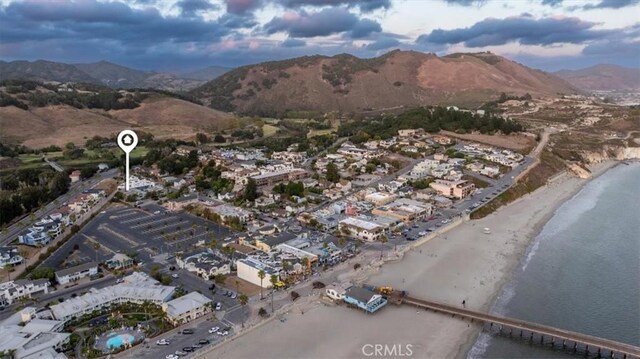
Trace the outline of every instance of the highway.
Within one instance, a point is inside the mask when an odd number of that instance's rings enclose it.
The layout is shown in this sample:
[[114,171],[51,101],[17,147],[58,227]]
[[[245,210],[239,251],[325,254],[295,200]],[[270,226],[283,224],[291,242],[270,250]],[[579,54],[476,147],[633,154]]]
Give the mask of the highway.
[[[62,204],[84,191],[94,186],[103,179],[107,179],[115,177],[119,172],[119,170],[115,168],[98,174],[87,180],[81,181],[71,184],[68,192],[60,196],[55,200],[40,208],[33,213],[35,216],[36,220],[50,214],[55,212]],[[0,234],[0,245],[6,245],[14,240],[32,224],[31,215],[25,215],[22,219],[10,226]]]

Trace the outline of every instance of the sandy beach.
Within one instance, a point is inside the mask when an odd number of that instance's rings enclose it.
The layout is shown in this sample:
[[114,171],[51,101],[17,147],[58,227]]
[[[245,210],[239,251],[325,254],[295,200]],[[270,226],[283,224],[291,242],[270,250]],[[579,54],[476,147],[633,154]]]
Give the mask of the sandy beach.
[[[465,299],[468,308],[487,311],[526,251],[528,245],[560,205],[577,193],[588,180],[561,174],[549,184],[480,220],[465,222],[447,232],[407,252],[401,260],[370,269],[368,284],[388,285],[409,291],[412,296],[458,305]],[[318,300],[319,292],[306,298],[281,317],[287,320],[271,320],[218,347],[203,357],[210,358],[362,358],[371,356],[362,347],[367,344],[381,344],[402,346],[411,345],[411,356],[418,358],[463,358],[476,339],[480,329],[474,325],[459,319],[402,306],[389,305],[371,316],[344,306],[328,305]],[[592,168],[595,177],[616,163],[606,162]],[[351,279],[352,274],[346,273],[337,277],[340,281]],[[490,228],[491,234],[483,234],[484,227]]]

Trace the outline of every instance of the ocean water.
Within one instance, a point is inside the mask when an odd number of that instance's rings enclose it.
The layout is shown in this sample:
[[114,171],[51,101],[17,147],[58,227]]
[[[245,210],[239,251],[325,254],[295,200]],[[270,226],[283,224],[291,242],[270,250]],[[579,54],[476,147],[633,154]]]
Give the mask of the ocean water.
[[[558,209],[536,238],[531,243],[519,266],[494,303],[490,312],[632,344],[640,346],[640,163],[635,162],[628,165],[623,164],[613,168],[589,183],[577,194]],[[483,331],[468,354],[468,358],[568,358],[569,354],[551,348],[499,336],[492,336]]]

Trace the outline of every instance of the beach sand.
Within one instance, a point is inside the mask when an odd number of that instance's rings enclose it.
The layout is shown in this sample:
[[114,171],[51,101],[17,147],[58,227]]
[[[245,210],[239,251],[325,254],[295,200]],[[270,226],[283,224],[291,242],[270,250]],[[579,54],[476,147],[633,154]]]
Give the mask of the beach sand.
[[[406,253],[402,260],[384,264],[367,279],[367,283],[408,290],[411,296],[458,305],[465,299],[467,308],[487,311],[526,251],[528,243],[534,238],[558,207],[580,190],[587,180],[561,174],[548,185],[518,200],[483,219],[466,222]],[[323,304],[315,298],[299,303],[305,309],[293,308],[283,316],[287,321],[272,320],[222,345],[203,357],[212,358],[370,358],[370,347],[362,348],[367,344],[396,345],[408,355],[407,345],[411,345],[411,358],[463,358],[476,339],[480,328],[463,320],[430,312],[418,311],[413,307],[389,305],[372,315],[341,306]],[[610,162],[595,166],[593,170],[596,177],[614,164]],[[491,234],[483,234],[484,227],[490,228]]]

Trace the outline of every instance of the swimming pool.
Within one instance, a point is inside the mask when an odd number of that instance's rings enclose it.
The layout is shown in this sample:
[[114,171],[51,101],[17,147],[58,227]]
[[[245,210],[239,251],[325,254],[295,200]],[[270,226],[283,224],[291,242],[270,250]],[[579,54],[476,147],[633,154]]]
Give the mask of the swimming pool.
[[130,334],[119,334],[110,338],[106,341],[106,345],[107,349],[118,349],[124,345],[126,344],[130,344],[134,342],[134,336]]

